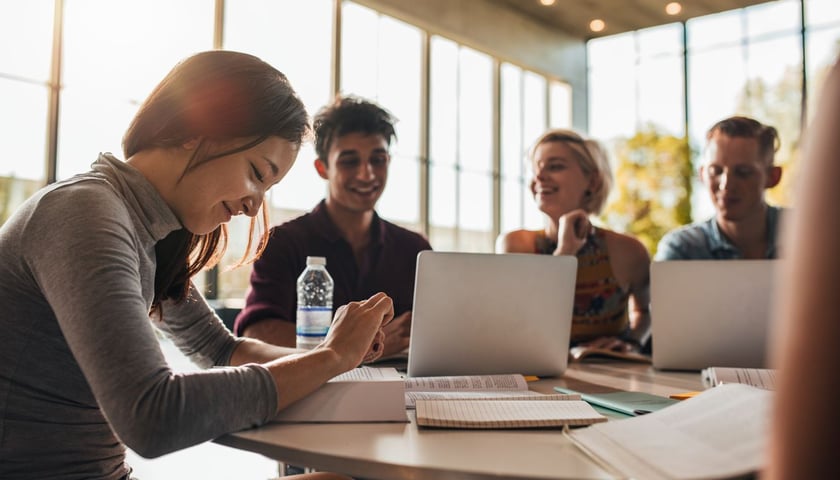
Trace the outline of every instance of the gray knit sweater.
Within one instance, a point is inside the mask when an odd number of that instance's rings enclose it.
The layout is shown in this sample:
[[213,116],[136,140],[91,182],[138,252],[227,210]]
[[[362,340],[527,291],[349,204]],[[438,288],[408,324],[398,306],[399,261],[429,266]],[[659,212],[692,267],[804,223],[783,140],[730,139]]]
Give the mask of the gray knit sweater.
[[[181,225],[154,187],[135,168],[105,153],[93,165],[92,171],[44,188],[23,204],[0,229],[0,478],[121,479],[129,469],[124,463],[125,444],[145,457],[161,455],[265,422],[277,411],[275,386],[269,371],[258,365],[209,369],[187,374],[174,374],[163,357],[149,317],[155,274],[155,243]],[[165,301],[163,328],[193,361],[203,367],[226,365],[237,342],[194,289],[189,300],[178,305]]]

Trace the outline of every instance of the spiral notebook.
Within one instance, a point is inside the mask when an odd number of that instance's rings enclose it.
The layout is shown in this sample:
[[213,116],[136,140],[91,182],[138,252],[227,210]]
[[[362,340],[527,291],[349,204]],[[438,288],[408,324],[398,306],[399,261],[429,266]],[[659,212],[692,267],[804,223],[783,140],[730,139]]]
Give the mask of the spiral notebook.
[[416,417],[417,425],[425,427],[485,429],[524,428],[544,428],[570,426],[583,426],[607,421],[606,417],[595,411],[591,405],[581,400],[568,400],[565,395],[538,395],[527,400],[491,399],[470,400],[466,399],[436,400],[418,400],[416,404]]

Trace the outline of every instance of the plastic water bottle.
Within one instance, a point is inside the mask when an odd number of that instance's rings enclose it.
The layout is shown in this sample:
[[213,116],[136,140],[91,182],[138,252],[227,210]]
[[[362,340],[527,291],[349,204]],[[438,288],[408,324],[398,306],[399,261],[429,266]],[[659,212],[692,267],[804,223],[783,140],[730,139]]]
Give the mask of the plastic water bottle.
[[306,349],[312,349],[324,340],[331,324],[334,282],[326,269],[326,259],[322,257],[307,257],[305,269],[297,280],[296,347]]

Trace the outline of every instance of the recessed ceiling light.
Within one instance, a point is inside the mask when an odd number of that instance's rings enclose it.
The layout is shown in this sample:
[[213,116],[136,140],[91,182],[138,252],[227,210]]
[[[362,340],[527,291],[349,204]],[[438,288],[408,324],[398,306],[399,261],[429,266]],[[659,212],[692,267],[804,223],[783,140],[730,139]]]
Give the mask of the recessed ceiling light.
[[540,0],[540,3],[545,6],[550,6],[554,4],[555,2],[555,0]]
[[680,3],[676,2],[670,2],[665,6],[665,10],[668,15],[676,15],[680,13],[682,9],[682,7]]
[[600,32],[604,30],[606,26],[605,22],[603,20],[599,19],[595,19],[590,22],[589,27],[592,32]]

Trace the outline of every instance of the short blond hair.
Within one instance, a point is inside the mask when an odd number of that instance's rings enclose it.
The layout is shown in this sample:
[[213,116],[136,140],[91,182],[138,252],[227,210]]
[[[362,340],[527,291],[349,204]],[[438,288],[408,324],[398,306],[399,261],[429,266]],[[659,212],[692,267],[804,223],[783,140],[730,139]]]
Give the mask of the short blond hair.
[[593,139],[584,137],[572,130],[564,129],[554,129],[546,131],[537,139],[529,150],[529,159],[533,165],[537,148],[542,144],[554,142],[561,142],[567,145],[574,155],[583,173],[594,180],[592,190],[587,190],[588,194],[584,201],[583,209],[592,214],[600,213],[605,204],[613,183],[612,171],[605,151],[601,144]]

